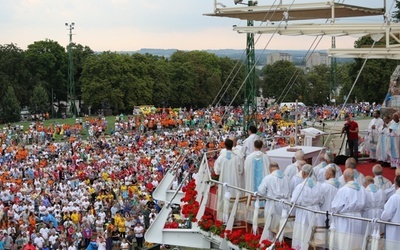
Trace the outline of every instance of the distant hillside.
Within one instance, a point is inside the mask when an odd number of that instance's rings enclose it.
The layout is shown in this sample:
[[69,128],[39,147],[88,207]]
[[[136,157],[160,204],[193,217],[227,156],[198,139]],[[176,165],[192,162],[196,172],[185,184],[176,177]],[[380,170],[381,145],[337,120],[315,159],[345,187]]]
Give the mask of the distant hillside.
[[[303,60],[307,52],[306,50],[266,50],[263,54],[263,50],[256,50],[255,55],[257,61],[258,59],[258,65],[266,65],[266,59],[268,54],[279,52],[283,52],[291,54],[293,59],[293,63],[297,65],[302,65]],[[245,57],[244,50],[232,49],[219,49],[217,50],[202,50],[207,52],[212,53],[220,57],[226,57],[234,59],[244,59]],[[167,58],[171,56],[178,49],[158,49],[144,48],[137,51],[120,51],[120,53],[132,54],[136,53],[145,54],[150,54],[159,56],[163,56]],[[337,61],[339,63],[353,62],[353,59],[346,59],[338,58]],[[326,52],[326,50],[318,50],[317,52]]]

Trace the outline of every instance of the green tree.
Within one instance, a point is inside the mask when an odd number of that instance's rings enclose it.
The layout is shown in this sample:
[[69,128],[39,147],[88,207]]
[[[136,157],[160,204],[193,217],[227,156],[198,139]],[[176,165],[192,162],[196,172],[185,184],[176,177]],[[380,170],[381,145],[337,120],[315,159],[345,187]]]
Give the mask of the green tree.
[[134,105],[148,104],[151,99],[153,86],[153,82],[148,73],[148,65],[146,65],[146,60],[142,61],[143,56],[139,55],[132,56],[128,55],[109,52],[105,52],[101,54],[88,57],[84,65],[82,75],[82,97],[85,103],[93,107],[93,109],[104,108],[106,102],[115,112],[119,112],[120,110],[131,111]]
[[303,71],[295,66],[292,62],[282,60],[270,65],[266,65],[263,70],[262,75],[263,80],[261,82],[261,86],[263,90],[264,96],[277,98],[277,101],[281,102],[286,101],[292,102],[296,100],[310,104],[305,102],[305,96],[308,95],[309,88],[305,80]]
[[[241,66],[241,63],[231,59],[227,57],[224,57],[219,59],[220,76],[222,85],[220,87],[226,83],[219,96],[218,96],[216,101],[221,100],[222,105],[229,105],[233,101],[232,105],[239,105],[243,103],[244,97],[244,85],[241,90],[240,87],[244,80],[244,65]],[[214,97],[219,92],[215,92]],[[223,97],[220,96],[225,93]]]
[[400,19],[400,1],[397,0],[395,3],[396,4],[395,7],[397,9],[393,12],[392,16],[394,19],[394,20],[398,22]]
[[187,63],[170,62],[171,66],[171,98],[169,103],[174,107],[189,106],[194,106],[195,104],[196,91],[193,73],[189,64]]
[[[382,103],[388,90],[391,75],[399,62],[397,60],[379,59],[368,59],[362,72],[361,73],[353,91],[350,95],[350,102],[363,101]],[[364,59],[355,59],[355,61],[349,68],[350,82],[346,85],[343,88],[342,94],[349,93],[350,89],[356,78],[364,62]],[[355,47],[359,48],[373,45],[373,40],[369,37],[363,37],[355,42]],[[384,40],[376,42],[375,46],[377,45],[384,44]]]
[[81,89],[82,85],[81,78],[83,68],[86,58],[87,58],[95,53],[94,52],[90,47],[81,45],[82,44],[77,44],[73,43],[72,46],[73,63],[74,67],[74,75],[75,91],[75,95],[77,101],[78,99],[79,103],[81,103],[82,97],[82,93]]
[[65,48],[58,44],[57,42],[47,39],[43,41],[37,41],[32,44],[28,45],[28,49],[26,51],[26,56],[29,63],[29,68],[34,80],[34,85],[41,83],[48,93],[55,92],[58,101],[67,100],[67,54]]
[[10,122],[16,122],[20,121],[20,117],[21,107],[15,94],[15,92],[12,86],[8,85],[4,94],[0,102],[0,116],[3,122],[7,123]]
[[218,91],[221,86],[221,80],[220,59],[214,54],[209,53],[202,51],[192,51],[188,52],[180,51],[176,51],[171,57],[171,62],[174,63],[184,64],[187,69],[192,72],[189,79],[185,79],[192,84],[188,86],[190,95],[188,98],[190,101],[190,105],[200,107],[208,106],[213,100],[215,95]]
[[152,63],[153,67],[149,68],[149,74],[152,79],[153,83],[152,100],[152,104],[162,107],[166,107],[170,106],[171,98],[171,66],[165,58],[161,57],[153,57]]
[[320,105],[327,104],[329,100],[330,82],[330,67],[326,65],[317,65],[310,70],[305,77],[306,77],[307,87],[308,94],[305,97],[304,102],[312,105],[317,104],[315,105]]
[[42,85],[40,82],[38,85],[36,85],[32,93],[32,95],[30,99],[30,107],[31,113],[33,113],[37,114],[49,112],[50,108],[49,97],[46,90]]
[[14,44],[7,44],[3,45],[0,45],[0,92],[5,94],[8,85],[12,85],[16,93],[18,93],[17,98],[21,106],[25,106],[29,104],[28,102],[29,98],[32,88],[32,83],[31,85],[32,78],[27,66],[27,62],[25,54],[23,50],[18,47]]

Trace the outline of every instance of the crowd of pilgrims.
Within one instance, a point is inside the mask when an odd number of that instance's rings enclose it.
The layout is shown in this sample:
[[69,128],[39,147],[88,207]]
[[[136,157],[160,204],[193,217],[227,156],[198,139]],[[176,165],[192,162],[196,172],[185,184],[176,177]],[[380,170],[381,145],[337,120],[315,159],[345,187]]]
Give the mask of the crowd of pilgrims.
[[[152,198],[152,193],[162,179],[164,175],[175,163],[179,164],[176,181],[181,180],[184,172],[190,172],[191,176],[195,177],[197,169],[196,165],[206,150],[213,150],[223,147],[224,140],[229,129],[224,128],[219,119],[224,113],[224,109],[211,109],[206,112],[189,110],[179,116],[166,109],[162,113],[127,117],[117,116],[114,124],[108,124],[104,117],[77,119],[75,125],[53,124],[46,126],[39,122],[33,122],[28,128],[18,125],[6,125],[0,132],[0,181],[1,185],[0,198],[0,249],[84,249],[92,247],[100,249],[109,249],[116,246],[125,249],[144,248],[144,232],[154,220],[162,205]],[[232,110],[232,114],[224,119],[234,125],[239,116],[239,111]],[[160,126],[156,124],[171,119],[176,122]],[[64,136],[61,141],[54,140],[56,134]],[[239,125],[235,135],[241,135]],[[82,136],[84,131],[88,134],[87,138]]]
[[[150,114],[143,116],[116,117],[114,124],[108,124],[104,117],[77,119],[76,125],[54,124],[46,127],[40,122],[33,123],[27,128],[20,126],[7,126],[1,131],[0,180],[1,184],[0,199],[0,227],[1,232],[0,249],[85,249],[89,248],[108,249],[117,246],[123,249],[143,248],[145,231],[154,220],[163,204],[153,199],[151,195],[165,174],[175,163],[179,164],[176,180],[181,180],[184,172],[189,172],[192,178],[196,178],[197,164],[205,152],[224,148],[227,137],[235,140],[244,136],[242,129],[243,114],[241,109],[221,107],[193,111],[184,109],[177,113],[168,108],[156,114]],[[257,119],[263,122],[258,131],[253,129],[241,148],[243,160],[254,153],[260,154],[260,145],[254,146],[256,132],[273,132],[273,127],[267,123],[272,116],[267,112],[261,112]],[[264,165],[268,162],[266,169],[260,177],[274,174],[268,160],[263,151],[262,156],[266,158]],[[301,167],[295,163],[292,177],[300,183],[299,175]],[[222,168],[218,169],[218,155],[214,155],[216,162],[213,170],[222,177]],[[254,181],[249,175],[246,188],[250,190],[255,187]],[[63,135],[64,139],[56,142],[54,134]],[[220,153],[220,158],[231,154],[226,150]],[[82,138],[82,131],[87,131],[88,138]],[[246,165],[240,174],[246,174]],[[265,149],[265,144],[261,143],[261,149]],[[182,159],[183,151],[188,152]]]

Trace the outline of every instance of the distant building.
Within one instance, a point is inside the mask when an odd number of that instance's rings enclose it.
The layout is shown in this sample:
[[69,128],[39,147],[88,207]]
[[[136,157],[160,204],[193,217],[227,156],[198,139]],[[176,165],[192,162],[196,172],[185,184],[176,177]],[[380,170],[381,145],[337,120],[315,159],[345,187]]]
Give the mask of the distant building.
[[306,68],[312,68],[315,66],[324,64],[328,66],[332,65],[331,64],[331,61],[327,53],[319,52],[315,52],[308,56],[307,55]]
[[275,62],[283,60],[286,61],[292,62],[292,55],[288,53],[278,52],[274,53],[272,53],[268,55],[267,56],[267,64],[274,64]]

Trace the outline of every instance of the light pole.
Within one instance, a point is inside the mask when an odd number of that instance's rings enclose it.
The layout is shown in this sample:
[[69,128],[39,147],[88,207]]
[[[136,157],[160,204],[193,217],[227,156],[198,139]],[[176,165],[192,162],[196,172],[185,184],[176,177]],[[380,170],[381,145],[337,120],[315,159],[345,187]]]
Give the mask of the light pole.
[[74,29],[75,23],[73,22],[71,23],[65,23],[65,26],[67,26],[69,30],[69,42],[67,50],[68,50],[68,59],[69,57],[68,64],[68,74],[67,95],[67,106],[69,102],[69,109],[67,109],[67,113],[71,115],[75,118],[76,116],[76,111],[77,113],[75,102],[75,95],[74,74],[73,58],[72,49],[72,30]]

